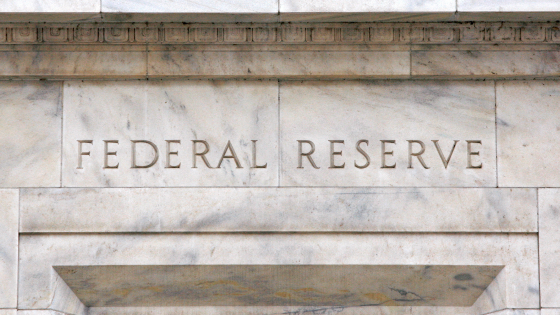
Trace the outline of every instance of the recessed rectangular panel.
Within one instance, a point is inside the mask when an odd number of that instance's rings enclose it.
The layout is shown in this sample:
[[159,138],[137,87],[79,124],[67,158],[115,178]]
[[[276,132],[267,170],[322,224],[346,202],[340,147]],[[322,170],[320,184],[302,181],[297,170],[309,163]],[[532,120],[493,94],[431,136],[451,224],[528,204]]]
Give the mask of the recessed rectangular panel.
[[85,305],[101,307],[114,306],[292,306],[447,306],[471,306],[504,266],[450,266],[356,265],[226,265],[184,266],[59,266],[53,267]]

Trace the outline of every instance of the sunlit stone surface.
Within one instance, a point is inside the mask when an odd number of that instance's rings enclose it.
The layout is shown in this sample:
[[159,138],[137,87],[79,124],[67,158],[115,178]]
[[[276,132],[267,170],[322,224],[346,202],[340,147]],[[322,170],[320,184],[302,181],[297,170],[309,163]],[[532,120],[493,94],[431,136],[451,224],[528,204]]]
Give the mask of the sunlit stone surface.
[[57,82],[40,83],[31,81],[29,82],[0,82],[0,145],[2,149],[0,153],[0,173],[0,187],[60,187],[60,167],[62,104],[61,83]]
[[0,222],[0,247],[0,308],[17,308],[17,292],[18,233],[18,191],[15,189],[0,189],[0,211],[2,215]]
[[[291,186],[496,186],[494,89],[490,82],[428,82],[424,81],[408,82],[311,82],[281,82],[280,87],[280,122],[282,157],[281,185]],[[479,152],[476,157],[468,153],[475,151]],[[301,156],[299,152],[313,154]],[[410,153],[423,153],[412,157]],[[466,141],[478,141],[470,144]]]
[[[171,81],[83,82],[75,81],[64,83],[65,114],[64,129],[63,182],[63,186],[68,187],[216,186],[276,186],[278,182],[278,112],[277,81]],[[139,140],[150,141],[153,145],[146,143],[132,143]],[[87,155],[77,155],[78,150],[91,153]],[[135,149],[135,164],[132,164],[133,145]],[[99,104],[107,104],[104,110],[100,110]],[[106,156],[104,152],[117,152]],[[266,168],[256,168],[266,163]],[[154,162],[153,167],[143,168]],[[235,158],[221,158],[234,155]]]
[[471,189],[449,188],[383,188],[194,188],[190,189],[174,188],[124,188],[102,189],[79,188],[75,189],[22,189],[20,200],[20,231],[27,233],[102,232],[316,232],[527,232],[537,233],[537,197],[535,189],[503,189],[487,188]]

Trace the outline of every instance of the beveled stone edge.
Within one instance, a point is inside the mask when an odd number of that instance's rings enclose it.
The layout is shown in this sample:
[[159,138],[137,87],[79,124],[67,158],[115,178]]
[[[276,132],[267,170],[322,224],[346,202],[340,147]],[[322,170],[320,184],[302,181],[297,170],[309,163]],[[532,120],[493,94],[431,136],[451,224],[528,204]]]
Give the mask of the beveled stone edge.
[[471,22],[457,23],[239,23],[212,24],[195,23],[191,24],[175,23],[100,23],[96,24],[56,23],[6,23],[0,24],[0,45],[41,44],[72,45],[95,44],[122,44],[164,45],[169,44],[192,45],[295,45],[394,45],[451,44],[455,45],[468,44],[488,45],[503,44],[560,44],[560,23],[534,22],[529,23],[517,22]]
[[[336,187],[320,188],[305,187],[291,188],[284,187],[206,188],[180,188],[168,187],[146,188],[128,188],[107,187],[103,188],[23,188],[19,190],[20,201],[19,210],[19,233],[27,235],[36,234],[53,234],[106,233],[110,234],[133,233],[151,233],[160,234],[189,233],[211,234],[222,233],[276,233],[281,234],[290,233],[337,234],[353,233],[394,234],[404,234],[463,233],[468,234],[487,233],[532,234],[538,232],[537,188],[400,188],[396,187],[386,188],[369,187],[355,188],[340,188]],[[467,190],[480,192],[480,196],[470,196],[473,208],[478,204],[480,209],[503,217],[504,221],[497,222],[496,226],[473,227],[477,220],[465,222],[465,226],[456,226],[451,217],[441,216],[442,227],[414,228],[408,221],[394,227],[393,218],[385,218],[389,223],[385,225],[373,222],[366,223],[361,227],[355,225],[350,218],[342,217],[341,222],[328,219],[316,221],[320,228],[312,229],[304,226],[311,219],[306,214],[298,216],[303,225],[285,223],[296,214],[281,210],[280,202],[277,209],[272,207],[266,209],[283,213],[286,222],[276,225],[263,219],[275,220],[273,216],[264,216],[259,219],[256,208],[247,207],[244,212],[253,213],[253,223],[235,227],[235,219],[226,219],[226,224],[222,226],[204,226],[194,227],[204,221],[193,215],[189,216],[192,224],[181,227],[165,224],[158,226],[147,224],[141,228],[133,228],[134,224],[105,225],[101,228],[96,227],[100,222],[87,221],[84,226],[75,220],[66,220],[65,227],[56,226],[48,228],[41,224],[45,222],[61,222],[51,210],[40,216],[29,216],[33,213],[39,214],[45,211],[47,204],[53,207],[66,208],[63,201],[67,198],[76,201],[82,194],[107,192],[116,195],[106,196],[113,200],[133,198],[136,193],[150,194],[156,192],[176,194],[175,198],[191,196],[207,189],[215,193],[226,191],[244,194],[255,191],[257,198],[273,199],[277,196],[276,200],[280,201],[292,198],[281,192],[304,191],[312,198],[329,194],[333,196],[341,194],[358,196],[366,194],[383,194],[377,198],[377,202],[383,202],[385,193],[420,194],[426,198],[435,198],[436,194],[444,198],[454,198],[448,194]],[[494,192],[502,204],[489,208],[484,205],[483,199],[491,199]],[[162,221],[168,221],[173,215],[166,212],[152,211]],[[137,217],[144,217],[142,206],[133,207]],[[59,193],[66,194],[60,199],[50,199],[49,196]],[[105,206],[96,201],[92,201],[90,209]],[[520,226],[515,223],[524,220],[530,222],[525,226]],[[47,199],[44,203],[37,202],[38,198]],[[227,212],[232,207],[223,207],[222,211]],[[209,199],[209,196],[200,195],[200,199]],[[75,226],[68,228],[68,222],[73,222]],[[312,212],[321,213],[316,209],[307,209]],[[520,208],[530,209],[525,214]],[[499,212],[508,207],[508,213]],[[30,220],[30,217],[40,218],[36,221]],[[295,198],[304,204],[305,199]],[[78,205],[74,211],[82,211]],[[426,209],[417,209],[421,214]],[[258,222],[269,222],[264,226]],[[189,213],[193,210],[188,209],[183,213]],[[238,222],[246,222],[242,217]],[[468,208],[460,212],[468,212]],[[519,201],[526,198],[527,202]],[[127,210],[125,205],[121,210]],[[167,203],[164,208],[169,209]]]

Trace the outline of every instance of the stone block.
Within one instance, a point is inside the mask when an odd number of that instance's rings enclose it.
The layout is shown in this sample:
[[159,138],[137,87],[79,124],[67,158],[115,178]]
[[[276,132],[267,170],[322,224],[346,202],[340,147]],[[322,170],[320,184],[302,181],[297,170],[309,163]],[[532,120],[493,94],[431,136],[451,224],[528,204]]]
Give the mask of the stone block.
[[17,283],[18,261],[18,225],[19,215],[18,191],[14,189],[0,189],[0,232],[0,265],[0,308],[17,308]]
[[500,187],[553,187],[560,186],[560,167],[553,157],[560,153],[557,144],[557,140],[560,135],[558,124],[560,117],[560,111],[557,105],[560,100],[560,84],[555,81],[511,81],[511,82],[496,82],[498,161],[498,182]]
[[[80,23],[89,22],[93,23],[102,21],[102,15],[98,10],[97,12],[81,13],[72,12],[68,13],[51,12],[47,13],[41,12],[22,12],[18,13],[8,12],[0,12],[0,18],[3,23]],[[17,3],[26,3],[26,1],[20,1]],[[4,1],[6,4],[8,1]]]
[[470,189],[350,188],[172,188],[168,189],[158,188],[117,188],[113,189],[24,189],[21,193],[21,233],[144,232],[367,232],[537,232],[537,222],[536,189]]
[[[280,51],[233,51],[229,52],[203,51],[149,51],[148,56],[148,76],[153,78],[176,77],[228,78],[232,77],[247,78],[315,78],[319,77],[330,78],[392,77],[409,77],[410,71],[410,52],[406,51]],[[272,40],[276,42],[276,37]]]
[[18,310],[17,313],[17,315],[65,315],[64,313],[56,311],[50,310]]
[[[307,23],[311,22],[318,23],[334,23],[339,22],[343,23],[348,22],[353,23],[360,22],[364,23],[373,22],[381,22],[385,23],[390,22],[428,22],[449,21],[454,18],[454,12],[414,12],[410,13],[397,11],[391,12],[346,12],[342,13],[333,11],[331,12],[316,12],[304,13],[288,12],[280,13],[278,19],[282,22],[287,22],[296,23],[294,22]],[[382,3],[380,2],[369,2],[372,3]],[[337,0],[333,3],[339,3]]]
[[556,61],[560,56],[559,51],[489,51],[485,50],[467,51],[411,51],[411,76],[441,77],[445,76],[448,78],[453,77],[457,78],[464,77],[521,77],[525,76],[530,77],[538,77],[555,76],[560,74],[560,66]]
[[541,291],[541,303],[542,307],[560,307],[560,294],[557,289],[560,284],[560,278],[557,273],[560,267],[560,233],[558,229],[558,224],[560,224],[560,189],[539,189],[539,240]]
[[535,1],[513,0],[494,0],[490,1],[484,0],[457,0],[457,11],[460,12],[534,12],[549,12],[560,11],[560,2],[553,0],[541,0]]
[[32,78],[71,78],[75,77],[84,78],[134,78],[145,77],[147,73],[146,68],[146,52],[89,51],[0,51],[0,78],[17,78],[21,77]]
[[384,82],[376,81],[320,82],[316,81],[280,83],[280,120],[282,160],[281,186],[452,186],[467,187],[496,185],[495,150],[495,117],[494,90],[492,82],[446,82],[432,81]]
[[64,143],[62,180],[65,187],[218,186],[276,186],[278,182],[278,85],[276,81],[171,81],[85,82],[69,81],[64,83]]
[[0,13],[89,13],[87,12],[96,13],[101,12],[101,1],[97,0],[47,0],[41,1],[37,0],[19,1],[2,0],[0,3]]
[[27,82],[0,82],[0,161],[0,187],[60,187],[61,132],[62,106],[62,99],[61,82]]
[[537,310],[533,309],[534,310],[513,309],[505,309],[507,310],[503,310],[496,312],[490,314],[495,315],[541,315],[541,310]]
[[370,1],[362,0],[349,2],[342,0],[326,1],[328,0],[279,0],[280,9],[280,13],[289,13],[328,12],[350,13],[361,12],[455,12],[455,1],[449,0],[429,0],[413,1],[407,0],[385,1]]
[[449,0],[444,0],[412,1],[407,0],[387,1],[352,1],[336,0],[332,1],[320,0],[279,0],[280,20],[285,21],[343,22],[392,21],[427,21],[446,20],[451,18],[456,9],[455,1]]
[[278,14],[278,0],[272,0],[250,1],[244,0],[222,1],[212,0],[203,2],[188,0],[181,0],[177,1],[171,0],[140,1],[130,0],[104,0],[102,3],[102,12],[107,13],[113,12],[126,13],[170,13],[174,14],[179,13],[225,13],[229,14],[244,13],[261,13]]

